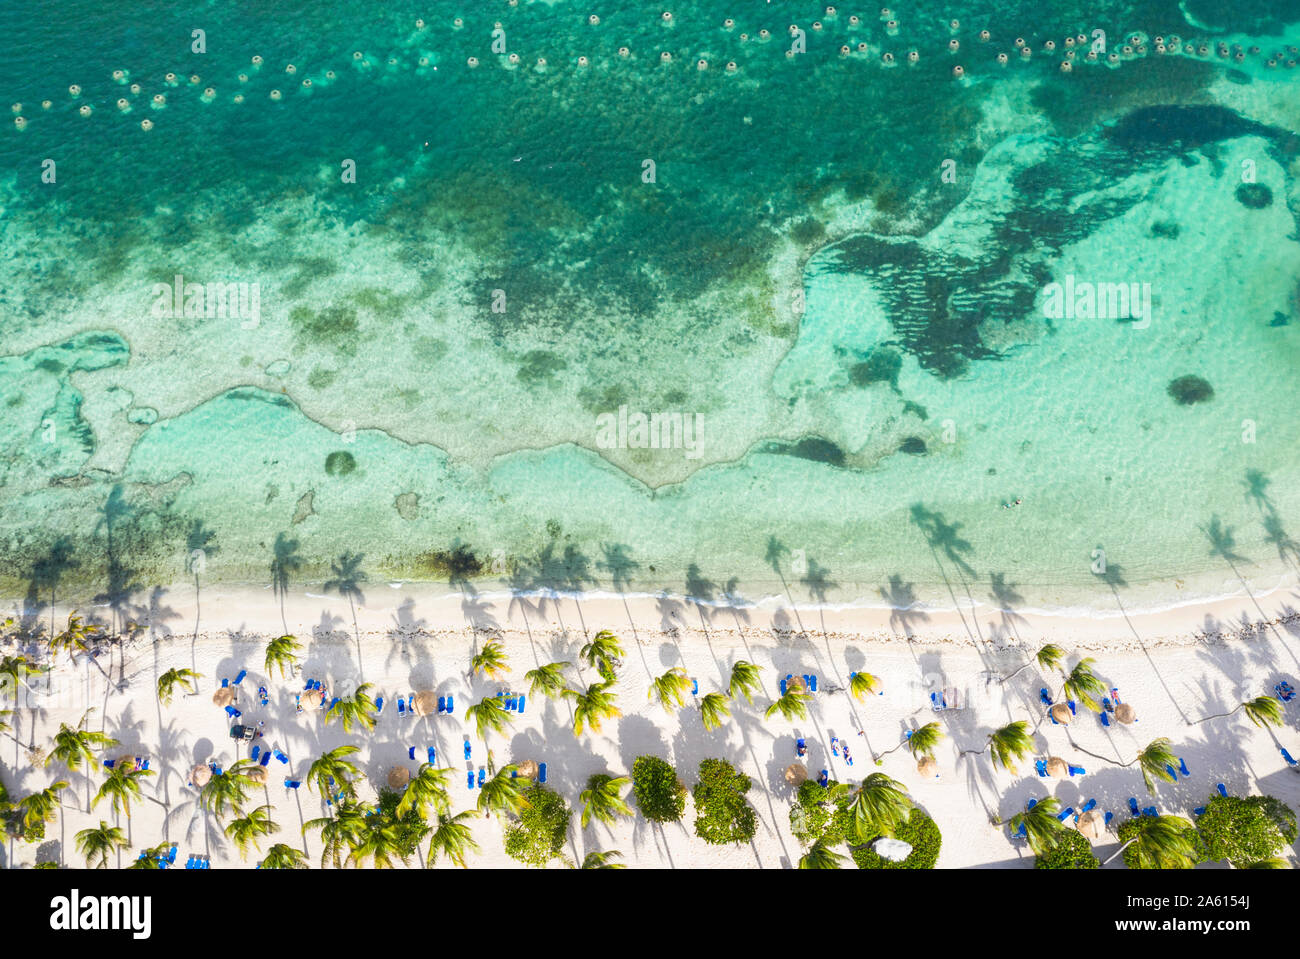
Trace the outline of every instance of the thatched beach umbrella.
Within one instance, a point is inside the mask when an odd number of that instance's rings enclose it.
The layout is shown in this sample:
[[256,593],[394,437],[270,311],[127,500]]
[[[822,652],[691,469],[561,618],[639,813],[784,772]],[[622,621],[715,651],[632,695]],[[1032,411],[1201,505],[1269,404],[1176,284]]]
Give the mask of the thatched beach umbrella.
[[300,697],[300,704],[305,708],[318,708],[323,701],[324,697],[323,691],[319,689],[305,690]]
[[787,691],[803,692],[805,689],[805,684],[801,676],[794,676],[787,680]]
[[264,784],[268,781],[268,772],[266,768],[259,765],[248,769],[244,773],[248,779],[255,783]]
[[1056,778],[1064,778],[1068,776],[1069,772],[1069,766],[1065,761],[1057,757],[1049,757],[1046,763],[1046,770],[1049,776]]
[[1068,725],[1072,715],[1067,704],[1063,703],[1058,703],[1051,706],[1049,712],[1052,718],[1062,725]]
[[923,777],[937,777],[939,774],[939,769],[937,761],[932,756],[924,756],[917,764],[917,773]]
[[404,767],[393,767],[388,771],[387,782],[390,789],[397,790],[405,789],[410,780],[410,773],[408,769]]
[[220,687],[214,693],[212,698],[215,705],[219,707],[225,707],[233,704],[235,700],[235,693],[233,689],[229,687]]
[[209,766],[205,764],[200,764],[193,767],[190,774],[190,780],[195,786],[200,788],[210,781],[211,777],[211,770]]
[[792,763],[784,769],[784,777],[786,782],[792,786],[797,787],[808,778],[808,773],[807,769],[803,764],[797,763]]
[[516,776],[531,779],[536,779],[539,772],[539,768],[537,762],[529,759],[516,762]]
[[411,707],[417,715],[424,716],[436,713],[437,709],[437,697],[435,692],[426,690],[418,693]]
[[1104,828],[1104,815],[1095,809],[1082,814],[1077,827],[1079,832],[1090,839],[1099,839]]
[[1121,723],[1127,725],[1131,724],[1137,720],[1135,711],[1131,705],[1127,703],[1122,703],[1117,706],[1115,714],[1116,719]]

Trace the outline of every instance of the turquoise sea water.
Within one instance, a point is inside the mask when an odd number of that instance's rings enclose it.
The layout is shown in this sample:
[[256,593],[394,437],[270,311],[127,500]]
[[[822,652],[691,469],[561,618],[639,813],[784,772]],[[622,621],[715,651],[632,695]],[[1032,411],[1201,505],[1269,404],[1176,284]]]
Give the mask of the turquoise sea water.
[[[358,553],[369,578],[755,597],[787,589],[799,601],[894,603],[962,597],[1040,607],[1114,605],[1112,586],[1154,606],[1235,589],[1238,573],[1267,588],[1300,553],[1287,531],[1300,520],[1300,94],[1300,3],[909,3],[891,11],[803,2],[385,4],[324,13],[315,4],[144,5],[127,15],[76,2],[56,18],[0,9],[0,88],[15,118],[0,133],[0,593],[36,609],[52,595],[135,603],[146,586],[201,575],[227,583],[319,584],[342,552]],[[1147,284],[1149,316],[1045,316],[1049,285]],[[158,308],[178,274],[185,284],[255,284],[258,314],[211,316]],[[693,441],[637,448],[635,414],[679,414]]]

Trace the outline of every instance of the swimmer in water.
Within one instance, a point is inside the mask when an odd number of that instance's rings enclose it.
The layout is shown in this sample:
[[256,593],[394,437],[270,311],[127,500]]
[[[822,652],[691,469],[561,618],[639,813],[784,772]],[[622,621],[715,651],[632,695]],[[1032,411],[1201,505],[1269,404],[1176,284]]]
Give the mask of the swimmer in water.
[[1017,498],[1012,502],[1002,504],[1002,508],[1007,509],[1011,508],[1015,506],[1021,505],[1023,499]]

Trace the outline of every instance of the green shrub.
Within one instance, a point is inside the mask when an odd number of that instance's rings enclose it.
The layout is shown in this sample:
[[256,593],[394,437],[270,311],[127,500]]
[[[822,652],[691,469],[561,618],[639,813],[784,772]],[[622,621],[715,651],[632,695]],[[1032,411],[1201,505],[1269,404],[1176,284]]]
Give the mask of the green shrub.
[[799,787],[796,802],[791,808],[790,817],[792,832],[797,840],[807,847],[820,840],[830,847],[845,842],[852,836],[852,817],[848,810],[850,802],[848,789],[835,781],[829,781],[827,787],[823,787],[813,780],[805,780]]
[[415,857],[418,846],[431,829],[421,817],[414,807],[408,809],[402,817],[397,817],[397,807],[403,795],[385,788],[379,791],[378,812],[368,819],[368,825],[372,830],[389,829],[396,840],[397,846],[403,858]]
[[928,815],[918,809],[913,809],[907,821],[896,830],[894,838],[907,842],[914,848],[912,852],[903,862],[893,862],[877,855],[869,845],[859,846],[850,850],[854,861],[861,869],[933,869],[937,861],[942,843],[940,830]]
[[[1265,809],[1263,803],[1251,801],[1265,797],[1240,798],[1216,796],[1207,802],[1204,813],[1196,818],[1196,826],[1204,847],[1206,857],[1213,861],[1227,860],[1239,867],[1275,856],[1287,843],[1276,821]],[[1284,810],[1288,808],[1277,803]]]
[[643,816],[649,821],[665,823],[679,821],[684,814],[686,789],[679,781],[672,766],[662,759],[654,756],[642,756],[635,760],[632,769],[633,789],[637,804]]
[[756,830],[756,813],[744,796],[751,787],[750,777],[738,771],[724,759],[705,759],[699,765],[699,781],[692,792],[697,812],[695,834],[710,844],[743,843],[752,839]]
[[43,861],[35,864],[34,868],[39,869],[56,869],[60,868],[58,863],[53,861]]
[[1035,869],[1098,869],[1101,861],[1093,854],[1091,843],[1082,834],[1072,830],[1066,830],[1059,835],[1055,845],[1044,855],[1036,856]]
[[1274,822],[1287,845],[1294,843],[1298,837],[1296,812],[1273,796],[1253,796],[1247,798],[1247,802],[1258,807]]
[[564,798],[546,786],[536,783],[523,791],[529,805],[521,810],[518,822],[507,827],[504,837],[504,847],[508,855],[528,865],[544,866],[550,859],[560,857],[570,821],[571,813]]

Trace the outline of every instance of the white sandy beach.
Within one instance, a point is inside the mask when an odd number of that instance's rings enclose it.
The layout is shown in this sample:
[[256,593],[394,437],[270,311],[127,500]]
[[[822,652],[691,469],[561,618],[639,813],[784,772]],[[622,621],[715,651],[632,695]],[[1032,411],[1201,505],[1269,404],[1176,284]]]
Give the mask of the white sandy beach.
[[[64,811],[40,847],[8,840],[0,854],[10,868],[53,858],[81,868],[71,840],[77,831],[113,817],[106,804],[89,813],[85,804],[104,777],[31,765],[25,745],[47,746],[62,721],[74,726],[92,705],[91,723],[122,743],[108,755],[149,756],[154,771],[127,824],[131,845],[118,864],[165,840],[179,843],[178,866],[191,853],[210,855],[214,868],[256,865],[259,854],[242,861],[186,781],[196,762],[230,763],[249,751],[228,738],[229,720],[211,701],[214,688],[246,669],[238,700],[243,722],[265,721],[264,740],[288,754],[288,765],[273,760],[265,797],[281,830],[272,840],[303,846],[301,822],[325,814],[324,802],[308,788],[285,789],[285,776],[301,779],[319,753],[348,741],[359,746],[358,766],[376,783],[396,764],[416,770],[429,745],[454,770],[453,812],[475,805],[463,772],[487,763],[487,751],[464,721],[465,707],[500,688],[524,691],[524,671],[553,660],[576,661],[585,636],[607,627],[622,637],[627,651],[615,691],[624,715],[575,740],[568,705],[530,696],[507,737],[489,742],[496,765],[528,758],[547,763],[549,784],[575,807],[567,853],[575,861],[593,849],[620,849],[629,867],[792,868],[803,851],[789,830],[790,788],[782,777],[799,735],[808,740],[808,772],[854,783],[876,770],[871,757],[897,745],[906,729],[937,718],[947,734],[939,748],[940,777],[922,780],[905,750],[886,756],[881,769],[902,782],[943,831],[940,868],[1031,867],[1034,857],[990,818],[1008,819],[1032,797],[1054,796],[1075,808],[1092,797],[1116,818],[1096,850],[1103,859],[1119,847],[1112,830],[1128,816],[1128,798],[1186,816],[1223,782],[1235,794],[1269,793],[1300,809],[1300,777],[1282,761],[1279,745],[1300,756],[1300,700],[1288,706],[1283,729],[1257,729],[1242,715],[1188,724],[1269,691],[1283,678],[1300,686],[1300,591],[1289,585],[1266,595],[1107,618],[1026,617],[987,608],[958,612],[796,608],[774,601],[743,609],[712,609],[671,599],[595,597],[524,600],[373,583],[356,612],[360,649],[346,598],[291,595],[283,617],[303,645],[302,676],[269,679],[263,671],[265,641],[284,632],[279,601],[270,591],[203,589],[197,628],[193,585],[156,593],[149,630],[124,651],[126,686],[110,688],[100,668],[82,657],[74,667],[62,653],[55,675],[67,678],[36,708],[17,709],[2,748],[4,782],[14,800],[59,778],[69,779]],[[691,802],[681,823],[660,829],[639,818],[581,830],[579,795],[591,773],[625,774],[643,753],[667,758],[689,788],[704,757],[725,757],[752,777],[759,832],[749,846],[716,847],[694,837]],[[1040,686],[1059,694],[1061,680],[1027,668],[1004,685],[992,677],[1014,670],[1046,640],[1096,660],[1095,671],[1138,711],[1137,724],[1107,728],[1083,709],[1069,727],[1050,724],[1037,697]],[[680,663],[705,693],[722,688],[737,658],[763,666],[764,691],[751,706],[738,701],[722,730],[705,732],[694,702],[670,715],[646,697],[651,678]],[[1040,757],[1058,756],[1088,771],[1061,781],[1040,778],[1026,761],[1017,777],[959,751],[982,748],[989,730],[1015,719],[1031,720]],[[293,702],[306,677],[322,679],[336,696],[357,682],[371,683],[387,702],[374,732],[346,734],[317,711],[298,713]],[[1151,740],[1168,736],[1191,773],[1147,796],[1140,773],[1087,754],[1128,762]],[[819,676],[809,722],[764,721],[761,713],[789,673]],[[473,645],[490,635],[503,640],[512,670],[504,685],[468,675]],[[398,717],[396,699],[426,689],[455,696],[455,716]],[[471,866],[509,867],[496,820],[478,819]],[[198,693],[158,707],[155,677],[175,666],[201,672]],[[885,692],[860,705],[843,692],[850,671],[864,669],[882,678]],[[929,692],[956,688],[960,709],[932,712]],[[116,649],[97,658],[117,684],[121,663]],[[853,766],[831,753],[832,736],[849,741]],[[313,830],[304,844],[313,868],[320,862],[321,842]],[[596,679],[586,668],[570,671],[571,686]],[[265,683],[271,705],[261,708],[255,693]],[[474,742],[471,764],[462,759],[465,736]]]

